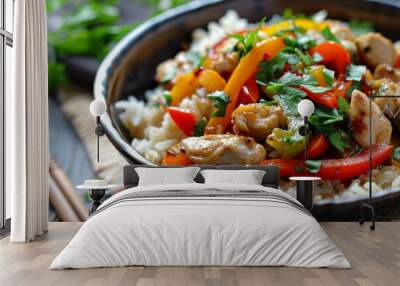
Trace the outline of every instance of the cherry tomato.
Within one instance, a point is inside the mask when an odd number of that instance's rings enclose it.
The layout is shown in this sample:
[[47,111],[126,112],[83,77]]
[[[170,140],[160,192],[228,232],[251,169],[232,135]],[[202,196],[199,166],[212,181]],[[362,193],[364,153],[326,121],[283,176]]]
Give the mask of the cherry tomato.
[[351,62],[351,57],[349,52],[341,45],[337,43],[332,41],[327,41],[329,42],[324,42],[315,47],[310,50],[311,54],[319,53],[323,58],[322,63],[326,66],[333,68],[336,71],[337,75],[345,74],[347,67]]

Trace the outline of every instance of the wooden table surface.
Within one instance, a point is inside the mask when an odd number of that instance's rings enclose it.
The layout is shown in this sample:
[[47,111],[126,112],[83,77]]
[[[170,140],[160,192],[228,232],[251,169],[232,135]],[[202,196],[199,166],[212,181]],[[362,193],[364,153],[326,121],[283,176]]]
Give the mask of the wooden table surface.
[[66,285],[70,286],[79,285],[119,285],[154,286],[206,285],[247,286],[278,285],[368,285],[380,285],[385,286],[400,285],[400,222],[394,222],[378,223],[376,231],[372,233],[368,228],[368,224],[361,226],[353,222],[330,222],[321,224],[332,239],[344,253],[352,264],[353,268],[348,270],[336,269],[313,269],[278,267],[131,267],[76,270],[48,270],[49,264],[75,234],[80,227],[82,223],[50,223],[48,234],[32,243],[26,244],[10,244],[7,237],[0,241],[0,285],[5,286],[30,285],[48,285],[57,286]]

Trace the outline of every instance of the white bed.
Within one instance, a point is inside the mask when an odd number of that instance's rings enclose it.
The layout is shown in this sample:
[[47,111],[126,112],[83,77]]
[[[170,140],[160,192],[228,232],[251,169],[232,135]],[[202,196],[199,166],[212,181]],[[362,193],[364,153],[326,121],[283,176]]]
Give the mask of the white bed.
[[203,184],[191,183],[187,184],[149,186],[140,186],[128,189],[112,197],[102,204],[95,215],[88,220],[69,244],[51,264],[50,269],[108,267],[135,265],[156,266],[277,266],[351,268],[350,264],[342,253],[330,239],[312,215],[294,199],[279,190],[263,186],[230,184]]

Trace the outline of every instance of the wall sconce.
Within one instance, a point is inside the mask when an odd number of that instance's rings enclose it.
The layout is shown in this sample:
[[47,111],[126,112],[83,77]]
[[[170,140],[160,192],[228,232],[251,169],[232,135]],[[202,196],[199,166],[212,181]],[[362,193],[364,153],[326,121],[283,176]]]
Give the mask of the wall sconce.
[[304,125],[299,128],[299,134],[305,137],[305,146],[304,157],[306,161],[308,157],[307,149],[308,145],[308,137],[309,133],[308,118],[314,113],[315,109],[315,107],[312,101],[307,99],[303,99],[305,100],[300,101],[298,105],[298,112],[304,119]]
[[103,100],[99,99],[96,99],[91,102],[90,107],[90,111],[92,115],[96,117],[96,127],[95,132],[97,136],[97,162],[99,162],[99,137],[104,135],[104,130],[101,124],[100,119],[101,115],[105,113],[107,108],[106,104]]

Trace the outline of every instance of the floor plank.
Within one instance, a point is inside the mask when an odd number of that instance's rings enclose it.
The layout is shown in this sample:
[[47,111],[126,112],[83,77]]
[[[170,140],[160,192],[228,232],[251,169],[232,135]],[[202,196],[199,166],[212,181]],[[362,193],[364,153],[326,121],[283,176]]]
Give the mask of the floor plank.
[[383,286],[399,285],[398,276],[400,272],[400,222],[377,223],[377,231],[371,232],[368,228],[368,224],[360,227],[357,223],[345,222],[327,222],[321,224],[331,238],[345,254],[352,264],[353,268],[348,270],[336,269],[315,269],[272,267],[135,267],[100,269],[74,270],[63,270],[51,271],[47,269],[51,262],[80,228],[81,223],[50,223],[48,234],[29,244],[10,244],[7,238],[0,240],[0,285],[5,286],[30,285],[64,285],[68,286],[77,285],[125,285],[148,286],[215,286],[219,285],[234,286],[299,285],[310,286],[328,285]]

